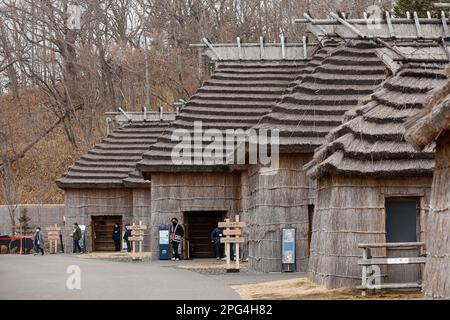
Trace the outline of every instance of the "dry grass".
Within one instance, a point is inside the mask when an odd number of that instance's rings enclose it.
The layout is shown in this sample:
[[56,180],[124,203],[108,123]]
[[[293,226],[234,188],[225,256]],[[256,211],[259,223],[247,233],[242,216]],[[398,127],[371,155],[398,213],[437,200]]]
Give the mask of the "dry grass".
[[359,300],[363,299],[376,300],[416,300],[423,299],[423,295],[419,292],[398,292],[369,294],[363,298],[359,290],[352,288],[328,289],[313,283],[305,278],[292,279],[254,284],[236,285],[231,287],[239,293],[242,299],[257,300],[343,300]]

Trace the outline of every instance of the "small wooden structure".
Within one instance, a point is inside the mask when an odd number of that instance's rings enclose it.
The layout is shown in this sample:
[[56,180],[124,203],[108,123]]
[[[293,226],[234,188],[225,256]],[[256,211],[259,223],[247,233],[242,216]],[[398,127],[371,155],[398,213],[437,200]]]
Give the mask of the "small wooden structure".
[[[184,220],[189,212],[201,212],[206,215],[211,214],[224,213],[224,217],[233,219],[234,215],[247,211],[247,202],[249,191],[246,184],[247,172],[238,170],[233,171],[228,167],[226,156],[229,150],[223,150],[223,159],[216,159],[213,152],[210,157],[200,154],[211,144],[206,139],[197,139],[195,123],[201,122],[203,130],[212,129],[224,133],[230,129],[246,130],[256,125],[262,116],[270,112],[272,107],[282,95],[293,80],[302,75],[309,59],[318,45],[307,45],[307,59],[303,58],[303,45],[286,46],[286,60],[277,55],[272,56],[271,60],[260,59],[258,55],[256,60],[238,59],[239,47],[235,45],[225,47],[213,45],[219,55],[220,60],[206,44],[202,46],[216,63],[216,67],[211,75],[190,99],[171,126],[143,156],[137,167],[151,183],[151,226],[151,252],[158,252],[158,226],[175,217],[189,230],[189,221]],[[178,143],[172,139],[172,134],[180,129],[188,132],[195,139],[185,163],[174,164],[172,156],[176,150]],[[242,59],[259,51],[259,47],[246,47],[242,45]],[[233,134],[224,138],[236,141],[238,136]],[[299,48],[300,55],[290,54]],[[263,52],[268,53],[267,47],[265,44]],[[243,214],[242,219],[248,221]],[[278,47],[280,53],[282,48]]]
[[[142,260],[143,244],[145,232],[146,229],[147,231],[147,226],[141,223],[143,222],[141,221],[140,220],[138,225],[134,224],[128,227],[131,231],[131,237],[128,238],[129,241],[132,242],[132,260]],[[138,252],[136,252],[136,246],[138,246]]]
[[[239,263],[240,257],[240,244],[245,242],[245,237],[242,237],[242,231],[241,229],[245,227],[247,223],[239,221],[239,215],[235,215],[235,222],[230,221],[230,219],[225,219],[225,222],[219,222],[218,227],[221,228],[225,228],[223,231],[224,237],[220,238],[221,243],[225,243],[225,249],[227,261],[227,272],[239,272],[240,267]],[[231,245],[233,242],[235,245],[235,268],[231,268]]]
[[[443,86],[435,88],[430,97],[427,104],[422,112],[406,122],[406,129],[405,139],[418,151],[430,145],[436,144],[435,154],[436,160],[433,176],[430,210],[428,221],[426,242],[427,246],[427,261],[424,274],[423,292],[429,297],[439,299],[450,299],[450,201],[450,84],[448,80]],[[446,74],[450,75],[450,70],[447,66]]]
[[[141,220],[146,224],[150,223],[150,181],[145,180],[140,173],[134,170],[134,165],[140,160],[143,153],[149,148],[176,117],[176,112],[147,112],[144,108],[144,112],[108,112],[108,119],[113,118],[117,126],[109,130],[109,134],[96,146],[74,163],[63,177],[57,180],[58,187],[64,189],[66,225],[71,225],[76,222],[81,225],[93,226],[95,216],[113,216],[123,223]],[[95,230],[86,233],[86,242],[87,250],[97,250],[95,241]],[[72,242],[68,240],[69,250]],[[104,236],[110,238],[110,234]],[[67,237],[68,233],[63,235]]]
[[49,253],[58,253],[58,242],[60,239],[61,228],[57,226],[57,224],[53,225],[55,226],[50,226],[45,228],[46,230],[46,236],[49,243]]
[[[358,265],[362,266],[362,271],[361,284],[358,288],[362,290],[362,295],[366,295],[366,290],[397,289],[419,289],[422,287],[421,282],[403,283],[382,283],[381,278],[383,277],[380,266],[393,265],[418,264],[425,264],[426,259],[422,250],[426,244],[422,242],[416,242],[412,243],[373,243],[359,244],[357,247],[363,249],[362,258],[358,260]],[[372,257],[372,248],[416,248],[420,249],[418,257],[401,257],[397,258],[389,257]],[[381,274],[376,275],[372,275],[367,271],[373,266],[377,266]],[[369,277],[372,277],[376,283],[374,284],[369,281]]]

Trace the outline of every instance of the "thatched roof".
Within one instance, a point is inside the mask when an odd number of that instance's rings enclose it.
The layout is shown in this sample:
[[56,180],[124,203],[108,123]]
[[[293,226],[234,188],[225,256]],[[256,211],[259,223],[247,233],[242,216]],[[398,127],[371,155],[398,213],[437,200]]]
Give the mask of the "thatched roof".
[[140,173],[134,172],[136,163],[142,158],[142,154],[149,148],[169,125],[170,121],[159,120],[161,121],[142,121],[132,122],[116,128],[105,138],[85,155],[84,155],[74,164],[64,176],[56,182],[59,187],[64,189],[69,188],[98,188],[131,187],[149,187],[150,182],[143,179]]
[[270,114],[264,116],[256,128],[278,128],[280,137],[280,152],[311,152],[325,142],[325,136],[334,128],[342,123],[344,113],[353,108],[363,99],[374,91],[384,80],[387,74],[386,69],[382,61],[376,54],[377,45],[372,41],[358,41],[354,40],[337,47],[326,45],[313,58],[317,63],[309,74],[293,83],[291,92],[283,96],[282,100],[275,106]]
[[[271,111],[272,107],[286,90],[289,83],[304,73],[307,62],[306,60],[259,60],[247,61],[222,61],[218,62],[215,70],[210,79],[206,81],[200,89],[192,96],[170,128],[144,155],[142,160],[137,165],[137,170],[149,172],[202,171],[228,171],[225,159],[219,164],[194,163],[193,159],[190,164],[174,164],[172,160],[172,151],[179,142],[171,140],[174,130],[184,129],[194,138],[194,122],[201,121],[203,130],[212,129],[219,129],[223,133],[227,129],[248,129],[257,123],[266,114]],[[211,142],[206,142],[197,149],[191,148],[191,159],[201,154],[202,150]],[[224,157],[230,150],[226,150],[224,145]]]
[[443,85],[447,80],[443,64],[425,63],[406,63],[397,74],[384,82],[382,88],[373,94],[368,102],[347,113],[346,122],[332,131],[327,137],[327,143],[316,150],[313,160],[306,167],[310,176],[317,178],[326,173],[349,174],[380,176],[421,174],[431,175],[434,165],[433,145],[418,153],[405,141],[404,136],[405,131],[404,124],[406,120],[420,112],[429,98],[429,92],[435,88]]
[[[423,111],[418,114],[407,121],[405,125],[406,129],[405,138],[417,151],[423,150],[428,145],[434,141],[443,131],[450,130],[450,81],[448,80],[442,87],[438,87],[434,89],[428,102]],[[448,77],[450,74],[450,68],[447,66],[446,73]]]

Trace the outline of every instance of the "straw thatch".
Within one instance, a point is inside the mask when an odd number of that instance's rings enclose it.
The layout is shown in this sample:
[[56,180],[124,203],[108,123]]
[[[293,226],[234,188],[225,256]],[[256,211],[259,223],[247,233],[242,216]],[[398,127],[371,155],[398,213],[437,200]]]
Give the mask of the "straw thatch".
[[325,135],[342,122],[344,113],[354,107],[365,97],[373,92],[386,76],[386,70],[384,64],[376,54],[377,45],[371,41],[351,41],[343,45],[329,43],[312,58],[318,63],[312,66],[311,73],[306,75],[292,84],[290,93],[283,96],[282,101],[276,105],[268,115],[264,116],[256,128],[276,128],[280,130],[280,151],[289,153],[296,152],[312,152],[325,141]]
[[[450,97],[448,96],[450,92],[450,80],[444,86],[436,88],[433,92],[428,102],[423,111],[418,114],[407,121],[405,125],[406,129],[405,138],[416,150],[420,151],[433,141],[445,130],[450,130]],[[447,76],[450,72],[450,68],[446,68]]]
[[[227,129],[248,129],[257,123],[263,115],[267,114],[286,89],[288,84],[304,72],[306,61],[298,60],[266,60],[246,61],[224,61],[218,62],[214,73],[190,99],[170,128],[143,156],[143,160],[138,163],[137,168],[145,172],[203,171],[228,171],[225,157],[231,149],[223,148],[223,155],[217,162],[213,153],[211,159],[207,157],[200,163],[194,163],[194,159],[202,156],[202,152],[210,142],[201,140],[199,149],[189,146],[191,152],[190,163],[174,164],[172,158],[172,152],[179,142],[172,140],[172,133],[176,130],[181,129],[186,130],[194,140],[194,121],[201,121],[203,130],[218,129],[223,135]],[[233,134],[230,138],[234,140],[236,138]]]
[[327,173],[380,176],[417,175],[431,175],[434,164],[433,145],[421,152],[417,152],[405,142],[404,135],[405,131],[404,124],[407,119],[421,111],[428,98],[427,94],[436,87],[442,86],[447,79],[442,65],[428,63],[430,64],[407,64],[396,76],[389,79],[383,83],[383,87],[372,95],[370,101],[351,111],[347,115],[347,121],[332,131],[327,138],[327,142],[316,151],[313,161],[307,167],[310,177],[319,178]]
[[435,141],[436,147],[436,164],[434,170],[430,209],[427,230],[427,262],[425,268],[423,290],[426,295],[432,298],[443,299],[450,299],[450,192],[450,96],[450,80],[443,86],[435,89],[425,109],[406,123],[406,138],[418,151]]
[[142,158],[142,154],[146,151],[167,128],[170,122],[161,120],[159,121],[142,121],[132,122],[116,128],[105,138],[85,155],[84,155],[76,162],[62,178],[56,181],[57,185],[61,188],[65,189],[72,188],[120,188],[129,187],[146,188],[150,187],[150,182],[144,180],[140,174],[134,171],[136,163]]

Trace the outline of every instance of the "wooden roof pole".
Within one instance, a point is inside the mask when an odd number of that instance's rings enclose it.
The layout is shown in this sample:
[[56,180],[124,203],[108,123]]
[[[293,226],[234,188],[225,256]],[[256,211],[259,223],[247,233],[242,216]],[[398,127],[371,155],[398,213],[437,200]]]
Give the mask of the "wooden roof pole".
[[444,34],[445,38],[449,38],[449,32],[447,23],[445,13],[444,11],[441,11],[441,18],[443,29]]
[[[327,36],[328,34],[328,32],[320,25],[315,25],[315,27],[316,27],[322,32],[324,36]],[[303,14],[304,16],[308,21],[309,22],[313,24],[314,21],[311,16],[310,16],[306,13]]]
[[393,28],[391,19],[389,11],[386,11],[386,20],[388,27],[389,32],[391,37],[394,38],[395,38],[395,33]]
[[207,46],[216,56],[218,60],[222,60],[220,55],[210,42],[209,42],[207,38],[203,38],[202,40]]
[[450,8],[450,3],[443,3],[435,2],[437,3],[433,3],[433,6],[436,8]]
[[354,33],[358,35],[360,37],[364,39],[365,38],[367,38],[367,36],[362,33],[362,32],[345,20],[343,19],[333,12],[330,12],[330,16],[335,19],[350,30]]
[[423,38],[423,34],[422,33],[420,24],[418,16],[416,11],[414,11],[413,14],[414,21],[417,33],[417,37],[419,38]]
[[399,50],[391,45],[385,41],[378,38],[375,38],[375,41],[386,47],[394,52],[403,59],[406,60],[410,59],[409,58]]
[[123,114],[128,121],[130,121],[133,119],[120,107],[119,106],[118,111]]

